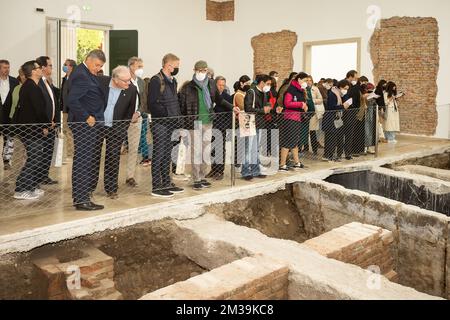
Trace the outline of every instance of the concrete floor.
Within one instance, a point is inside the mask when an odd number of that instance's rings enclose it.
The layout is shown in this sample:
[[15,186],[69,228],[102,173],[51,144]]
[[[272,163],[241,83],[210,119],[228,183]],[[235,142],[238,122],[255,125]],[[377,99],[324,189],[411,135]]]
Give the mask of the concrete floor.
[[[186,188],[186,192],[171,199],[157,199],[150,196],[150,168],[138,167],[137,174],[138,188],[134,189],[127,188],[124,184],[123,170],[121,174],[119,196],[119,200],[110,200],[106,198],[101,181],[94,196],[95,202],[105,205],[105,210],[89,213],[75,211],[72,206],[70,177],[71,173],[71,165],[67,164],[58,169],[53,168],[51,176],[60,182],[57,186],[47,187],[45,197],[36,202],[19,202],[7,196],[5,190],[12,190],[14,183],[14,169],[6,174],[0,168],[0,174],[3,199],[0,199],[0,252],[9,252],[8,243],[14,240],[19,233],[22,241],[32,238],[38,233],[43,236],[44,230],[66,230],[67,238],[73,237],[83,231],[79,230],[70,236],[70,230],[83,224],[88,228],[88,224],[101,223],[101,226],[90,226],[91,231],[116,228],[123,226],[114,219],[120,215],[126,217],[128,225],[150,219],[181,214],[182,206],[189,208],[200,205],[214,198],[216,202],[225,201],[224,195],[234,191],[244,192],[251,192],[255,189],[268,188],[272,185],[281,185],[291,179],[298,179],[311,177],[320,172],[325,170],[364,165],[381,165],[401,158],[432,154],[436,151],[450,150],[450,140],[445,140],[411,136],[400,136],[396,145],[381,144],[379,157],[369,156],[358,158],[352,161],[345,161],[341,163],[331,163],[314,160],[304,159],[308,169],[290,174],[276,174],[264,180],[247,182],[236,178],[236,186],[231,187],[231,180],[228,168],[224,180],[213,184],[211,189],[200,192],[191,190],[187,181],[174,181],[178,185]],[[35,246],[57,239],[65,239],[64,235],[59,234],[56,238],[44,236]],[[136,213],[140,214],[139,218],[132,216]]]

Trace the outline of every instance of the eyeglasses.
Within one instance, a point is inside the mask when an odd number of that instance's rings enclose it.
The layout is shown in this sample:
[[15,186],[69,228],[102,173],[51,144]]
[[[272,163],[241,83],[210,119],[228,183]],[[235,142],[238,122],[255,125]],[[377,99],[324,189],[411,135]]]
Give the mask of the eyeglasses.
[[118,80],[119,80],[126,84],[130,84],[131,82],[131,78],[127,80],[125,80],[118,78]]

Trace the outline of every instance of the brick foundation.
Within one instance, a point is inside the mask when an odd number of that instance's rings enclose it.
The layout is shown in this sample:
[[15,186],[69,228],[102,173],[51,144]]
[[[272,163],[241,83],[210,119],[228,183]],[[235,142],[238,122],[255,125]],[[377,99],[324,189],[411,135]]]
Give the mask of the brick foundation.
[[365,269],[371,266],[379,266],[382,275],[386,276],[389,280],[394,281],[397,279],[393,254],[394,237],[392,232],[378,227],[362,224],[357,222],[348,224],[305,242],[304,244],[324,256],[329,258],[338,260],[346,263],[353,264]]
[[254,53],[254,75],[263,74],[268,74],[272,71],[278,71],[280,79],[288,78],[288,76],[293,70],[294,61],[293,56],[293,50],[297,43],[298,38],[296,33],[288,30],[284,30],[280,32],[261,34],[252,38],[251,42]]
[[289,271],[288,266],[284,264],[258,254],[257,256],[245,258],[190,279],[159,290],[144,296],[139,300],[230,300],[286,300],[288,297],[288,279]]
[[[52,255],[35,259],[33,262],[48,283],[48,296],[49,300],[118,300],[122,299],[121,293],[116,290],[114,280],[114,263],[113,259],[94,247],[80,248],[81,257],[69,262],[61,262],[56,253]],[[73,267],[79,267],[81,279],[81,288],[75,289],[71,289],[69,283],[72,279]]]
[[219,2],[219,1],[206,0],[206,14],[207,20],[214,21],[234,21],[235,5],[234,1],[223,1]]
[[373,72],[376,83],[381,79],[396,82],[398,89],[406,93],[399,103],[401,126],[401,132],[426,135],[434,135],[436,131],[438,116],[436,108],[437,86],[437,77],[439,65],[438,26],[436,19],[432,18],[393,17],[393,18],[381,20],[379,29],[374,32],[370,42],[370,51],[374,68]]

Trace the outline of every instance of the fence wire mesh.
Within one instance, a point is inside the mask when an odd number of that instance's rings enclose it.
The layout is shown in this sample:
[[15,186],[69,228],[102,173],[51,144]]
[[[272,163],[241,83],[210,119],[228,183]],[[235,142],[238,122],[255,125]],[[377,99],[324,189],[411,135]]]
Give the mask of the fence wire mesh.
[[66,116],[61,127],[44,132],[42,124],[28,125],[3,125],[1,129],[3,166],[0,172],[1,181],[0,198],[1,212],[27,212],[31,209],[47,209],[70,206],[91,200],[116,199],[133,195],[153,195],[159,197],[171,197],[188,189],[201,192],[213,186],[232,187],[238,178],[249,180],[275,174],[306,170],[311,163],[319,161],[339,162],[346,158],[374,154],[379,137],[377,108],[369,108],[362,110],[327,111],[323,114],[314,113],[286,112],[254,115],[234,112],[169,118],[153,119],[145,115],[135,123],[128,121],[115,121],[111,124],[97,123],[92,128],[85,123],[68,123]]

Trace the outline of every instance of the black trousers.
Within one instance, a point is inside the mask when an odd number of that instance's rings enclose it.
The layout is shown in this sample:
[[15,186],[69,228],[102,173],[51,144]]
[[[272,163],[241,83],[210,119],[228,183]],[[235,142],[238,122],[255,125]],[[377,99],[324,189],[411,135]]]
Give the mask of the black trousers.
[[171,136],[174,130],[173,121],[171,124],[171,119],[155,119],[152,124],[153,144],[152,173],[152,187],[153,191],[159,191],[167,189],[171,187],[171,182],[170,171],[172,161],[171,157],[173,146],[171,139]]
[[310,131],[310,135],[312,150],[314,154],[317,154],[318,150],[318,146],[317,133],[316,131]]
[[49,134],[45,137],[43,137],[43,157],[41,171],[41,181],[38,182],[40,183],[42,182],[49,177],[50,168],[53,155],[55,142],[56,132],[55,130],[49,130]]
[[72,173],[72,195],[74,204],[83,204],[91,201],[90,196],[97,186],[99,176],[99,170],[104,127],[102,123],[97,123],[94,127],[90,127],[85,123],[74,123],[69,125],[73,133],[74,145],[74,155]]
[[212,150],[211,155],[214,160],[211,166],[211,172],[212,172],[217,175],[224,174],[225,169],[226,149],[226,141],[227,129],[221,128],[213,128],[220,132],[222,137],[221,141],[216,141],[216,137],[213,135],[212,141],[212,145],[213,149]]
[[[99,147],[101,151],[103,144],[103,139],[106,144],[106,148],[104,168],[104,188],[107,193],[117,193],[118,189],[118,181],[120,165],[121,148],[127,136],[127,131],[130,123],[123,122],[119,122],[110,127],[104,127],[102,134],[102,138]],[[95,155],[100,158],[95,161],[101,164],[101,152]],[[91,186],[92,192],[97,188],[97,182],[93,188]],[[99,172],[94,175],[99,176]]]
[[329,131],[325,131],[325,136],[324,157],[331,160],[334,156],[334,155],[337,150],[337,158],[341,158],[344,151],[344,131],[343,127],[338,129],[330,130]]
[[349,110],[345,111],[343,116],[344,126],[343,131],[344,129],[344,147],[345,155],[347,156],[351,156],[357,152],[355,152],[354,139],[354,134],[355,130],[356,122],[357,121],[356,116],[359,110],[357,109],[347,109]]
[[359,154],[364,153],[365,149],[365,134],[366,136],[365,129],[365,119],[364,117],[362,121],[359,121],[357,118],[355,122],[354,137],[354,144],[353,142],[354,148],[354,154]]
[[36,131],[36,134],[25,133],[20,136],[20,139],[24,145],[26,152],[27,157],[24,165],[16,181],[16,192],[33,191],[38,187],[40,182],[43,180],[41,167],[42,168],[44,159],[43,154],[43,134]]

